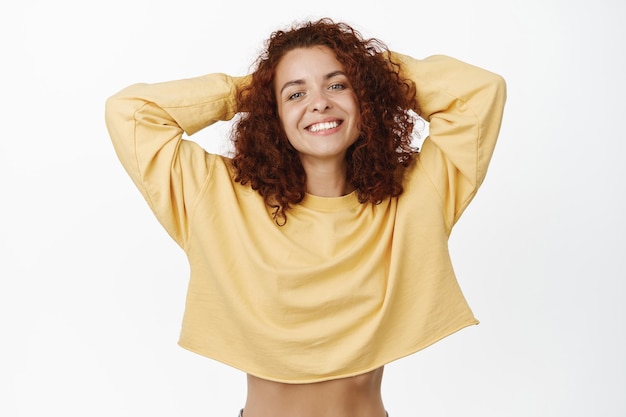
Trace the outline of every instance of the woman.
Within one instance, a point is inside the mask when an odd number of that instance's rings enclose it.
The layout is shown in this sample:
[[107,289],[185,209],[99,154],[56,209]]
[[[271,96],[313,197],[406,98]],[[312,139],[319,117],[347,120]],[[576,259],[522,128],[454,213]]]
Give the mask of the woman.
[[[381,417],[386,414],[380,390],[384,365],[421,349],[466,326],[477,323],[458,286],[447,250],[448,235],[484,178],[498,133],[505,99],[505,84],[500,76],[447,57],[437,56],[419,60],[388,51],[382,41],[366,39],[347,25],[324,19],[273,33],[252,74],[241,78],[219,74],[149,85],[137,83],[107,100],[107,125],[120,160],[166,230],[188,255],[191,273],[180,346],[237,368],[248,374],[248,394],[243,412],[246,417],[326,416],[331,417]],[[182,139],[219,120],[229,120],[238,115],[232,134],[235,152],[232,158],[207,153],[193,141]],[[429,134],[418,153],[412,146],[414,111],[430,123]]]

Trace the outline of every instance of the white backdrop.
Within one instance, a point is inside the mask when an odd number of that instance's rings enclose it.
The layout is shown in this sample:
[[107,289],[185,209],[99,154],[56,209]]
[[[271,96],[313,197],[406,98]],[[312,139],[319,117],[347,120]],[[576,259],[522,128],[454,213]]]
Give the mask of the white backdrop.
[[[395,50],[418,57],[438,53],[451,55],[501,74],[507,79],[509,96],[499,143],[485,184],[453,233],[451,248],[460,282],[481,325],[468,328],[414,355],[386,366],[384,399],[391,416],[520,416],[626,416],[626,285],[624,123],[626,86],[625,9],[620,1],[497,0],[409,2],[271,1],[202,2],[189,0],[23,1],[0,5],[0,29],[3,63],[0,68],[0,332],[0,415],[10,417],[35,416],[234,416],[246,397],[244,374],[176,346],[188,273],[185,256],[160,227],[114,156],[103,121],[104,99],[128,84],[188,77],[211,72],[245,74],[269,33],[298,19],[328,16],[351,23],[366,36],[379,37]],[[219,125],[196,137],[208,150],[223,151],[228,125]]]

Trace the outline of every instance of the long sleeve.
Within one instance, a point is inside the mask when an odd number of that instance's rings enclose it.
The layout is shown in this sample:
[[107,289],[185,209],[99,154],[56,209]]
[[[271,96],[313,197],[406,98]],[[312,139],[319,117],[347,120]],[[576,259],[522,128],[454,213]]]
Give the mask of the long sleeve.
[[439,55],[420,60],[394,53],[391,58],[401,64],[401,75],[415,82],[420,110],[420,116],[429,122],[429,137],[425,140],[418,158],[418,163],[435,187],[441,199],[445,217],[449,230],[454,225],[476,193],[486,174],[499,132],[506,98],[506,88],[504,80],[501,76],[446,56]]
[[182,139],[183,132],[190,135],[217,121],[231,119],[236,113],[236,92],[239,85],[245,81],[247,77],[231,77],[224,74],[212,74],[200,77],[154,84],[135,84],[124,89],[107,100],[105,117],[108,130],[119,159],[162,225],[177,243],[183,247],[187,236],[188,218],[198,193],[210,174],[212,160],[200,146],[193,142]]

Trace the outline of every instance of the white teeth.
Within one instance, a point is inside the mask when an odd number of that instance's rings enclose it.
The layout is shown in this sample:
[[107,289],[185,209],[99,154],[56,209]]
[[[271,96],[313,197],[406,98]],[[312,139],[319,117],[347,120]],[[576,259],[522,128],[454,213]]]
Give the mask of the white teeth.
[[320,123],[313,125],[309,128],[310,131],[315,132],[319,132],[319,131],[331,129],[337,127],[340,123],[336,121],[332,122],[328,122]]

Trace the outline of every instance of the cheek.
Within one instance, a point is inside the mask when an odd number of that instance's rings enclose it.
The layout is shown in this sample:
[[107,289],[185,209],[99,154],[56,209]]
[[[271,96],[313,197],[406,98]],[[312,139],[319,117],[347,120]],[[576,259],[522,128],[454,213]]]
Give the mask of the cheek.
[[296,130],[294,126],[290,121],[289,118],[279,114],[279,119],[280,125],[284,139],[286,145],[288,145],[292,148],[294,148],[292,139],[294,131]]
[[281,105],[277,105],[277,114],[280,122],[283,127],[285,127],[288,123],[290,117],[289,110],[285,108],[285,107]]
[[356,111],[355,116],[353,120],[354,129],[356,129],[357,130],[359,135],[360,135],[362,123],[362,121],[359,109],[357,107]]
[[355,125],[360,126],[361,120],[361,110],[359,105],[355,98],[353,98],[347,108],[349,112],[352,116]]
[[299,113],[293,109],[289,109],[279,113],[279,120],[284,132],[289,136],[290,132],[298,132],[298,125],[300,121]]

